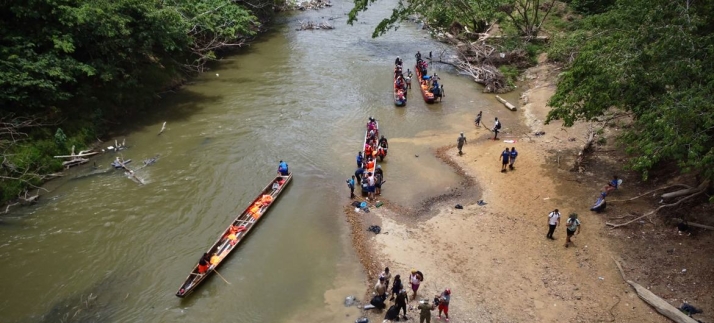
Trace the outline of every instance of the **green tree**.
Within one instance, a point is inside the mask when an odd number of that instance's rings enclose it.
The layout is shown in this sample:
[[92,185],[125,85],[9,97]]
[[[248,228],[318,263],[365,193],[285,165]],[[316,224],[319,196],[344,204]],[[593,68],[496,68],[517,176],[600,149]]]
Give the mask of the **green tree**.
[[650,170],[661,162],[675,161],[683,172],[694,171],[705,180],[714,179],[714,66],[712,59],[714,52],[714,2],[652,0],[621,0],[608,12],[590,17],[594,27],[593,36],[582,47],[569,69],[562,74],[556,93],[550,101],[552,108],[547,121],[561,119],[567,127],[579,120],[596,120],[613,108],[628,112],[634,120],[632,126],[624,131],[621,139],[632,157],[628,166],[641,172],[646,180]]

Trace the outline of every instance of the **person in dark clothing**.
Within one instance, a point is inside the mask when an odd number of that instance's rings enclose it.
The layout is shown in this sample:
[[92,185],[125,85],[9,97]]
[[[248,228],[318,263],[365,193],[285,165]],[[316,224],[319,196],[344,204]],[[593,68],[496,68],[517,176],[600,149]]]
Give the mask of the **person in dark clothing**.
[[354,175],[356,178],[356,180],[357,184],[361,184],[361,182],[363,178],[364,172],[365,174],[365,170],[362,166],[355,171]]
[[278,174],[284,176],[285,176],[289,175],[288,164],[282,160],[280,160],[278,170]]
[[457,146],[459,155],[463,154],[462,153],[462,151],[463,145],[467,143],[466,139],[463,132],[461,132],[459,137],[457,139]]
[[510,153],[509,148],[506,148],[502,153],[499,159],[502,159],[502,167],[501,172],[507,172],[507,166],[509,163]]
[[361,168],[363,163],[363,156],[361,150],[356,157],[357,167],[360,168]]
[[403,289],[403,285],[401,281],[401,276],[396,274],[393,284],[391,288],[390,297],[390,301],[394,300],[396,295],[398,295],[401,290]]
[[516,147],[512,147],[510,153],[510,162],[509,167],[512,171],[514,168],[514,164],[516,159],[518,155],[518,153],[515,148]]
[[403,63],[400,57],[398,55],[395,61],[395,65],[398,66],[402,66],[403,64]]
[[396,298],[395,303],[400,310],[404,309],[403,310],[403,315],[406,320],[407,309],[408,297],[407,291],[406,290],[402,288],[398,293]]
[[416,60],[419,61],[421,60],[421,54],[419,50],[415,55]]
[[482,116],[482,111],[479,111],[479,112],[476,117],[475,121],[475,125],[478,127],[480,127],[481,120]]

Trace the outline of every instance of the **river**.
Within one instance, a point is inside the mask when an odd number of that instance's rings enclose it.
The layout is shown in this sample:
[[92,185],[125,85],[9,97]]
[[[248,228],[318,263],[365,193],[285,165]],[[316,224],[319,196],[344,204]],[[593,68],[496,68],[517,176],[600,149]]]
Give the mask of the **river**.
[[[443,47],[410,22],[381,38],[371,39],[372,29],[396,1],[377,2],[352,27],[345,24],[352,3],[340,0],[331,8],[283,16],[276,28],[233,57],[229,57],[185,87],[157,103],[155,114],[147,115],[126,131],[127,150],[97,156],[89,164],[66,172],[64,178],[49,182],[39,204],[15,210],[0,221],[0,286],[0,310],[3,322],[354,322],[359,312],[341,305],[345,295],[364,295],[364,273],[352,250],[342,208],[348,201],[345,181],[355,170],[354,158],[361,145],[367,116],[379,119],[382,133],[390,139],[390,153],[383,165],[386,181],[382,195],[405,206],[417,203],[423,198],[437,195],[460,182],[456,174],[434,156],[434,149],[446,143],[429,140],[435,131],[454,128],[453,145],[461,127],[469,127],[477,110],[500,112],[492,97],[483,95],[478,85],[445,67],[436,65],[447,95],[443,103],[426,105],[417,91],[410,92],[407,107],[393,107],[391,89],[392,63],[398,54],[413,69],[415,51],[440,53]],[[292,183],[242,246],[219,267],[226,281],[215,275],[186,300],[173,296],[193,265],[219,234],[273,176],[280,159],[287,161],[294,176]],[[135,160],[131,165],[137,169],[143,159],[159,154],[158,163],[136,171],[147,184],[139,186],[118,171],[84,177],[95,163],[101,171],[118,155]],[[300,20],[330,18],[336,29],[328,31],[295,31]],[[167,122],[167,130],[157,137],[163,121]]]

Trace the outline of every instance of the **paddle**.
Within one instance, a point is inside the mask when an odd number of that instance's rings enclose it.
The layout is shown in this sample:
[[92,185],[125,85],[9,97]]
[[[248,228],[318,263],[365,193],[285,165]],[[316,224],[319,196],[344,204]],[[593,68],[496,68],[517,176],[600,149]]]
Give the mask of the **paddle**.
[[231,285],[231,283],[226,280],[216,269],[213,269],[214,272],[225,282],[229,285]]

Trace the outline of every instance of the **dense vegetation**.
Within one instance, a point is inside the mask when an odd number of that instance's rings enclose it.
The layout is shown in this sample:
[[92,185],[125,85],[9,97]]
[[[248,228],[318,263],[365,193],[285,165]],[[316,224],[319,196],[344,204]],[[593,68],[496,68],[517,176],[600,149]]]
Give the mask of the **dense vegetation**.
[[[550,102],[553,108],[547,121],[561,119],[567,127],[578,121],[604,120],[617,113],[629,120],[620,139],[630,156],[629,167],[642,173],[646,180],[652,169],[664,163],[676,162],[682,172],[693,172],[703,182],[714,180],[714,59],[714,3],[709,1],[627,0],[571,0],[563,2],[530,0],[416,0],[407,2],[400,1],[390,17],[384,19],[375,30],[375,37],[389,30],[413,14],[418,14],[431,27],[448,29],[456,25],[467,26],[467,34],[480,33],[493,23],[498,23],[509,39],[529,41],[540,33],[547,33],[552,39],[547,45],[520,44],[533,54],[535,50],[547,51],[550,59],[565,65],[556,92]],[[375,0],[356,0],[350,16],[352,22]],[[507,47],[509,40],[499,39],[500,43],[491,45]],[[554,6],[558,7],[548,19],[546,15]]]
[[60,169],[60,161],[53,159],[52,155],[66,155],[74,144],[80,149],[106,131],[109,123],[147,109],[158,91],[177,84],[187,75],[202,70],[205,63],[215,58],[219,51],[240,46],[259,31],[262,22],[272,14],[275,4],[269,0],[125,0],[9,0],[0,3],[0,135],[0,203],[16,197],[19,192],[42,181],[42,175]]

